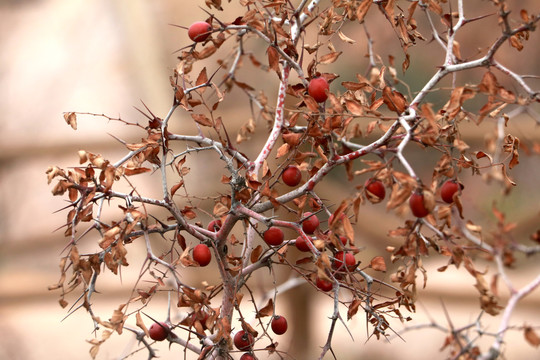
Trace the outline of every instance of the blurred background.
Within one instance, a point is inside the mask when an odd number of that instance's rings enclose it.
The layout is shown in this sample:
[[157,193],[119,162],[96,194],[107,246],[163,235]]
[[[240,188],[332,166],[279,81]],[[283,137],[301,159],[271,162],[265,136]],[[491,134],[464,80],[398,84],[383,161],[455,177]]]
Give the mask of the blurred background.
[[[96,0],[91,2],[52,0],[2,0],[0,5],[0,251],[0,359],[90,359],[88,339],[94,338],[90,316],[82,309],[62,321],[68,312],[58,305],[58,293],[46,290],[59,279],[58,262],[66,242],[62,230],[56,231],[65,221],[65,212],[54,213],[66,204],[62,198],[52,196],[44,173],[49,165],[68,167],[78,164],[77,150],[85,149],[114,160],[123,157],[123,148],[110,134],[129,142],[137,142],[144,134],[122,124],[99,117],[79,117],[77,132],[64,122],[63,113],[72,111],[102,114],[144,124],[144,118],[134,107],[143,108],[143,101],[156,116],[164,117],[169,109],[172,98],[169,76],[176,65],[175,51],[190,44],[186,31],[170,24],[186,26],[207,17],[195,1],[146,1]],[[520,156],[521,164],[510,174],[519,184],[507,198],[501,197],[501,187],[496,184],[486,185],[480,178],[461,174],[467,189],[463,196],[466,212],[485,228],[494,228],[496,221],[490,212],[494,200],[510,221],[519,222],[515,234],[517,240],[527,245],[534,245],[527,237],[538,227],[540,209],[538,153],[530,156]],[[355,342],[341,324],[337,324],[334,342],[339,359],[375,358],[381,359],[436,359],[447,334],[433,329],[408,331],[387,341],[368,338],[364,316],[360,314],[349,323]],[[445,272],[430,271],[427,288],[419,294],[418,312],[408,326],[427,324],[434,318],[443,326],[449,326],[443,308],[450,312],[454,327],[466,326],[478,316],[478,299],[473,280],[464,269],[450,269]],[[325,341],[333,302],[327,297],[302,286],[285,294],[279,310],[289,318],[290,331],[278,339],[284,349],[289,349],[296,359],[314,359]],[[357,257],[366,262],[389,245],[399,246],[387,233],[402,221],[379,204],[363,206],[355,240],[367,249]],[[129,297],[130,280],[137,276],[140,267],[135,261],[123,272],[123,282],[111,277],[100,284],[95,306],[97,314],[105,319]],[[404,78],[415,92],[436,70],[432,64],[441,64],[443,54],[437,44],[427,39],[418,49],[411,49],[411,67]],[[358,24],[348,24],[342,30],[349,37],[357,41],[352,52],[358,56],[346,56],[322,71],[340,72],[341,77],[330,90],[340,92],[339,84],[365,69],[366,40]],[[505,44],[497,60],[523,74],[538,74],[539,33],[532,33],[524,51],[519,53]],[[459,38],[463,57],[473,57],[496,38],[496,17],[470,24],[469,36]],[[403,58],[393,33],[378,13],[366,21],[375,41],[375,50],[386,63],[388,55],[395,55],[398,72]],[[540,293],[536,291],[524,300],[511,319],[514,325],[539,325]],[[525,115],[511,120],[509,131],[527,145],[540,142],[539,124]],[[99,351],[98,359],[115,359],[134,350],[137,345],[130,333],[114,337]],[[522,332],[515,330],[506,337],[507,358],[531,359],[540,357],[538,350],[525,343]],[[319,195],[336,200],[355,192],[354,186],[364,183],[362,178],[349,185],[338,171]],[[437,158],[411,146],[407,155],[427,182],[430,178],[430,167]],[[524,285],[540,272],[538,264],[522,258],[524,264],[508,273],[517,286]],[[481,149],[496,125],[487,119],[480,127],[472,126],[463,139]],[[221,108],[223,118],[233,127],[248,122],[249,110],[229,102]],[[202,194],[211,169],[191,161],[191,186],[197,183]],[[171,126],[173,131],[196,132],[191,122],[182,124],[187,115],[178,111]],[[158,344],[160,359],[179,358],[184,352],[176,345],[170,352],[165,344]],[[165,315],[166,297],[154,300],[147,312],[159,318]],[[223,21],[231,21],[240,14],[237,4],[224,4]],[[471,71],[460,75],[460,81],[478,83],[484,71]],[[470,17],[484,14],[486,2],[479,2],[466,10]],[[501,318],[484,315],[486,330],[495,331]],[[276,83],[275,75],[270,74],[260,87],[271,89]],[[425,262],[428,270],[444,265],[446,259]],[[519,2],[521,6],[539,10],[536,0]],[[498,73],[497,78],[511,89],[518,89]],[[264,135],[262,119],[254,143]],[[213,57],[207,64],[209,73],[217,66]],[[402,331],[403,325],[396,321],[392,323],[394,331]],[[129,358],[146,359],[145,350]],[[435,97],[431,100],[440,107],[446,101]],[[204,279],[192,271],[194,284]],[[271,285],[262,273],[260,280],[270,289]],[[344,45],[337,38],[334,42],[339,51]],[[531,87],[539,88],[538,80],[531,79]],[[274,95],[268,91],[269,104],[274,104]],[[503,304],[508,295],[503,289],[501,293]],[[145,250],[134,248],[133,256]],[[258,59],[265,61],[264,52]],[[389,281],[387,273],[382,280]]]

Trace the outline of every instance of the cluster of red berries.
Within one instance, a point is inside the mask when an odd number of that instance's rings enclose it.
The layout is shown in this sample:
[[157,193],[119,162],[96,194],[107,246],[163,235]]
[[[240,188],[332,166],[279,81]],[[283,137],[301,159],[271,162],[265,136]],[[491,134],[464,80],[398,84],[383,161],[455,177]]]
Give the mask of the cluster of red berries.
[[[410,197],[409,200],[409,204],[411,211],[415,217],[421,218],[427,216],[431,211],[431,206],[426,203],[426,198],[424,193],[421,189],[417,189]],[[440,195],[442,200],[447,203],[450,204],[454,203],[455,198],[464,187],[463,185],[456,180],[452,179],[444,182],[440,189]]]
[[[235,335],[233,339],[234,344],[237,349],[241,351],[252,351],[255,340],[252,334],[244,330],[239,330]],[[280,335],[284,334],[288,330],[288,326],[286,318],[280,315],[276,315],[272,318],[271,325],[271,329],[276,335]],[[244,353],[240,359],[243,360],[248,360],[255,359],[251,353]]]
[[[266,243],[271,246],[279,246],[284,240],[284,234],[282,230],[277,227],[273,226],[264,231],[263,238]],[[320,222],[317,216],[307,211],[304,215],[304,219],[302,222],[302,227],[303,231],[307,234],[313,234],[319,226]],[[304,245],[307,247],[307,244]]]

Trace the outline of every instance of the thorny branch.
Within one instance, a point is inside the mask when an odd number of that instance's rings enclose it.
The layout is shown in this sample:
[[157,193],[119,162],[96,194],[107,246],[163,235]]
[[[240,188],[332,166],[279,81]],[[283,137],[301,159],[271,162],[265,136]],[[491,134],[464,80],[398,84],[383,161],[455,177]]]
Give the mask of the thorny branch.
[[[114,163],[99,155],[80,150],[81,165],[66,171],[54,166],[47,170],[48,181],[59,180],[52,193],[59,196],[67,193],[70,211],[65,225],[69,255],[62,257],[60,282],[50,289],[62,289],[61,304],[67,305],[64,297],[82,284],[83,292],[68,313],[85,307],[93,319],[95,331],[101,326],[120,333],[122,328],[132,331],[147,350],[149,360],[156,356],[144,324],[137,319],[138,330],[125,324],[128,304],[143,303],[137,311],[149,305],[158,288],[169,293],[168,341],[207,359],[229,359],[233,332],[241,328],[255,338],[258,346],[246,348],[250,353],[277,352],[265,318],[276,311],[254,305],[256,325],[244,318],[243,290],[255,297],[248,283],[258,270],[287,266],[295,276],[279,286],[274,280],[271,300],[277,303],[281,292],[308,283],[334,300],[330,326],[320,359],[330,352],[338,359],[337,352],[331,345],[339,322],[351,333],[339,310],[347,309],[347,320],[363,308],[373,336],[386,338],[390,317],[406,321],[399,308],[414,312],[417,272],[425,273],[421,260],[431,252],[450,256],[449,266],[463,264],[476,281],[483,311],[495,316],[501,307],[473,262],[475,253],[489,254],[510,293],[494,342],[482,359],[497,359],[510,324],[510,317],[520,300],[540,286],[540,276],[518,291],[505,271],[514,250],[535,256],[540,248],[510,241],[503,214],[494,209],[501,235],[493,241],[485,240],[476,226],[462,217],[461,190],[457,190],[450,205],[423,200],[428,214],[390,231],[392,237],[402,237],[403,245],[388,248],[393,263],[400,264],[390,278],[395,286],[370,273],[387,270],[383,255],[373,258],[364,269],[354,256],[362,251],[356,245],[351,218],[357,218],[363,202],[382,202],[387,188],[392,192],[386,208],[401,213],[412,192],[421,186],[435,194],[440,183],[471,167],[477,173],[481,170],[453,140],[459,137],[459,122],[470,114],[463,102],[482,92],[489,98],[481,116],[497,120],[497,141],[492,155],[482,152],[491,162],[489,167],[511,168],[518,163],[519,140],[507,137],[506,121],[517,113],[528,112],[538,123],[538,115],[529,105],[540,100],[538,92],[520,75],[494,59],[505,42],[518,49],[535,29],[540,17],[522,11],[520,25],[514,26],[504,1],[495,1],[502,33],[478,59],[462,60],[457,35],[466,33],[467,25],[490,15],[467,18],[463,0],[457,0],[457,11],[444,13],[438,1],[411,1],[406,13],[392,1],[327,2],[302,0],[295,8],[290,1],[269,3],[253,1],[243,15],[230,24],[208,11],[211,38],[185,48],[171,82],[175,99],[164,119],[141,112],[148,120],[147,127],[104,115],[93,114],[138,127],[148,134],[138,145],[119,141],[130,151]],[[444,50],[444,60],[429,80],[409,100],[397,90],[398,78],[376,53],[377,43],[363,18],[377,14],[368,10],[374,3],[392,27],[405,55],[404,72],[409,66],[409,50],[422,35],[418,33],[415,17],[416,5],[422,9],[432,36]],[[357,81],[342,81],[344,92],[328,91],[328,99],[318,104],[307,90],[311,76],[340,58],[332,40],[345,22],[361,21],[369,56],[364,78],[358,68]],[[126,247],[143,238],[147,255],[130,298],[115,313],[110,322],[101,321],[94,313],[91,304],[99,274],[106,268],[116,275],[128,264]],[[252,161],[230,137],[231,125],[221,119],[218,108],[234,84],[247,96],[253,117],[271,120],[271,130]],[[229,186],[228,193],[197,198],[184,181],[191,169],[183,163],[202,152],[210,153],[226,172],[220,182]],[[267,105],[265,95],[255,95],[255,88],[237,80],[247,56],[261,72],[264,68],[250,52],[251,38],[266,46],[270,69],[279,79],[275,109]],[[368,194],[368,182],[337,206],[316,192],[334,169],[344,166],[350,179],[368,173],[383,186],[383,195]],[[183,278],[182,270],[200,265],[183,234],[189,234],[197,243],[207,246],[218,268],[220,283],[197,288]],[[416,164],[405,155],[413,142],[444,154],[433,173],[430,185],[424,186]],[[194,64],[213,56],[224,42],[235,42],[231,64],[219,58],[219,68],[208,79],[205,67],[193,82],[189,77]],[[151,172],[146,163],[159,170],[161,198],[145,197],[127,177]],[[449,320],[457,357],[476,351],[476,341],[484,332],[472,339],[465,333],[474,327],[481,329],[479,316],[475,323],[456,329]],[[435,113],[425,99],[449,75],[453,75],[452,90],[447,104]],[[175,134],[168,129],[173,115],[181,110],[193,118],[199,135]],[[488,70],[481,84],[459,86],[456,74],[476,67]],[[279,182],[286,164],[300,169],[302,181],[280,193]],[[281,239],[279,245],[258,244],[270,227],[295,233],[297,239]],[[500,85],[490,69],[494,68],[515,82],[526,97],[517,95]],[[78,245],[97,231],[99,251],[92,254],[78,254]],[[178,307],[189,309],[185,319],[171,322],[171,292],[178,296]],[[359,124],[365,119],[374,119],[368,128],[368,135],[378,126],[381,133],[364,146]],[[307,257],[296,262],[287,257],[288,250],[305,241]],[[103,219],[103,209],[117,202],[123,216],[112,221]],[[151,236],[157,235],[168,242],[168,250],[162,254],[152,247]],[[199,216],[212,212],[213,227],[202,226]],[[75,128],[77,113],[65,113],[65,121]],[[313,215],[318,219],[313,232],[304,226]],[[345,253],[351,253],[356,264],[343,266]],[[103,341],[94,339],[91,352],[94,357]],[[352,165],[358,158],[366,168],[352,172]],[[285,97],[297,98],[299,102],[288,110]],[[224,71],[224,80],[217,86],[212,78]],[[318,38],[316,46],[304,44],[312,34]],[[155,285],[149,289],[141,289],[143,277]],[[218,100],[212,104],[205,92],[211,89]],[[112,188],[123,179],[130,190]],[[258,343],[266,337],[273,343],[266,349]],[[206,1],[209,8],[221,9],[220,2]],[[214,209],[206,209],[201,203],[214,199]],[[444,33],[437,30],[437,16],[446,27]],[[323,37],[331,54],[322,55]],[[519,105],[511,112],[500,114],[506,106]],[[73,277],[65,284],[68,268],[73,269]],[[81,222],[93,223],[79,234]],[[323,73],[323,77],[334,80],[339,74]],[[320,280],[331,283],[331,290],[318,284]],[[352,45],[354,41],[338,33],[343,41]],[[275,165],[270,156],[275,153],[281,163]],[[394,169],[398,160],[406,173]],[[318,223],[328,215],[327,228]],[[257,326],[264,328],[264,336],[258,336]],[[251,123],[243,132],[255,132]],[[367,155],[374,155],[382,161],[369,160]],[[300,83],[292,83],[291,70]],[[460,150],[460,159],[449,155]],[[238,228],[242,228],[241,239],[236,238]],[[240,242],[240,256],[234,250]],[[221,303],[212,309],[212,301]],[[433,322],[431,326],[447,329]],[[345,301],[343,294],[354,299]]]

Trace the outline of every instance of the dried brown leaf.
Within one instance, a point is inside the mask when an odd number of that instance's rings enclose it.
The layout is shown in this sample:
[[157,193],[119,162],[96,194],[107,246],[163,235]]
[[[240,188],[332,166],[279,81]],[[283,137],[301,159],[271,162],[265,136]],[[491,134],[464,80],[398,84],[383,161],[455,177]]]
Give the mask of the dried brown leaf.
[[183,186],[184,182],[182,179],[180,182],[171,187],[171,196],[174,196],[175,194],[178,190],[179,189]]
[[360,116],[364,114],[364,110],[361,104],[360,104],[356,101],[350,100],[346,100],[345,103],[347,110],[354,115]]
[[[199,74],[196,81],[195,85],[197,86],[205,84],[208,82],[206,67],[204,67]],[[202,87],[199,91],[202,93],[206,88],[207,87]]]
[[203,126],[205,126],[212,127],[213,125],[211,120],[203,114],[191,114],[192,118],[199,124]]
[[378,271],[385,272],[387,269],[385,261],[383,257],[381,256],[375,256],[370,262],[370,266],[373,270]]
[[270,298],[267,303],[263,308],[259,309],[258,313],[256,315],[257,318],[260,318],[270,316],[273,314],[274,310],[274,304],[272,299]]
[[137,312],[136,315],[136,325],[144,331],[146,335],[147,336],[149,337],[150,335],[147,328],[144,323],[140,314],[140,312]]
[[356,14],[357,19],[359,22],[363,22],[364,18],[366,15],[368,11],[371,4],[372,4],[372,0],[363,0],[361,4],[357,7]]
[[347,319],[349,320],[357,313],[359,308],[362,303],[362,301],[356,298],[351,302],[351,303],[348,308],[347,315]]
[[347,43],[352,44],[356,43],[356,41],[348,37],[340,30],[339,29],[338,34],[339,38],[343,41]]
[[75,113],[73,112],[69,112],[64,114],[64,119],[68,125],[69,124],[72,128],[73,130],[77,130],[77,118]]
[[341,51],[339,52],[334,52],[327,54],[323,56],[319,59],[320,64],[330,64],[335,62],[342,53]]
[[272,46],[269,46],[267,49],[268,60],[269,68],[273,70],[277,73],[279,74],[280,73],[279,64],[279,54],[277,50]]
[[311,96],[307,96],[303,98],[303,100],[309,110],[313,112],[318,112],[319,110],[319,105]]
[[260,245],[258,245],[252,252],[250,258],[251,262],[254,263],[258,260],[263,251],[263,247]]
[[143,167],[140,167],[136,168],[126,168],[123,170],[123,174],[127,176],[131,176],[136,175],[143,173],[150,172],[151,170],[151,169]]
[[524,331],[524,336],[527,342],[532,346],[537,348],[540,344],[540,338],[533,328],[529,326],[525,326]]

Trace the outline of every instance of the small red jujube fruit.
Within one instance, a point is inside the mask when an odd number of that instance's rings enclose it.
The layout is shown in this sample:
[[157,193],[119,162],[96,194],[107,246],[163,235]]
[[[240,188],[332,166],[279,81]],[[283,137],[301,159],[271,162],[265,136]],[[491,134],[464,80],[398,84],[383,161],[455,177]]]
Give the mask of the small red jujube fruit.
[[252,347],[254,343],[254,339],[252,335],[244,330],[240,330],[235,334],[234,339],[234,343],[237,348],[242,351],[246,351],[251,350]]
[[213,220],[208,224],[207,228],[209,231],[216,232],[221,228],[222,224],[221,220],[219,219],[215,219],[217,220]]
[[347,269],[350,271],[354,270],[355,264],[356,266],[356,261],[354,256],[351,252],[338,251],[335,255],[335,259],[332,264],[333,268],[341,271],[345,271]]
[[311,80],[308,85],[308,94],[315,99],[319,103],[325,102],[328,97],[326,91],[329,90],[329,85],[326,79],[322,77],[316,77]]
[[202,267],[206,266],[210,263],[211,259],[211,252],[207,245],[203,244],[199,244],[194,247],[193,252],[193,259]]
[[275,315],[277,316],[274,316],[271,322],[271,326],[272,330],[275,334],[280,335],[284,334],[287,330],[288,324],[287,326],[287,321],[285,317],[279,315]]
[[464,186],[460,183],[455,180],[447,180],[441,187],[441,197],[443,201],[450,204],[454,202],[454,201],[453,197],[455,193],[464,188]]
[[193,23],[188,29],[188,35],[190,39],[196,42],[203,42],[210,36],[212,29],[211,25],[206,22],[202,21],[200,21]]
[[425,199],[424,194],[420,191],[415,191],[410,197],[409,201],[409,205],[413,215],[419,218],[422,218],[426,216],[430,213],[430,211],[426,205],[425,203]]
[[302,227],[303,231],[307,234],[313,234],[317,228],[318,228],[320,223],[318,217],[309,212],[304,213],[304,217],[308,217],[302,223]]
[[316,286],[321,290],[325,292],[327,292],[333,289],[333,283],[330,281],[317,277],[316,282]]
[[254,360],[256,359],[252,355],[248,353],[244,353],[240,358],[240,360]]
[[282,178],[283,182],[289,186],[293,187],[298,185],[301,181],[302,177],[301,172],[296,166],[289,166],[283,171],[282,176]]
[[149,332],[150,338],[156,341],[162,341],[166,339],[168,335],[169,330],[169,326],[164,322],[159,322],[161,323],[153,323],[149,329]]
[[368,199],[372,202],[378,202],[382,201],[385,197],[385,188],[382,182],[379,180],[372,178],[367,180],[365,184],[365,188],[367,195]]
[[309,252],[311,251],[309,246],[308,245],[306,240],[301,236],[300,236],[296,239],[295,244],[296,248],[300,251],[305,252]]
[[284,236],[283,232],[280,228],[276,227],[270,227],[263,235],[264,240],[267,244],[272,246],[276,246],[280,245],[283,241],[284,240]]

